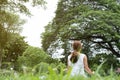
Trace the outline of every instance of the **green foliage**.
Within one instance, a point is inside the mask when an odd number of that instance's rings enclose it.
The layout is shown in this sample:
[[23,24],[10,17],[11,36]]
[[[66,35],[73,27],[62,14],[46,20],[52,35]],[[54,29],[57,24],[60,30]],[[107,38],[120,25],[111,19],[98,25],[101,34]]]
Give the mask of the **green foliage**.
[[56,33],[55,35],[54,30],[52,27],[52,24],[50,22],[46,27],[45,25],[45,29],[46,33],[42,33],[41,37],[42,39],[42,43],[43,45],[42,46],[45,51],[46,51],[52,42],[54,41]]
[[43,0],[30,0],[32,1],[26,0],[16,0],[18,1],[11,0],[13,1],[9,0],[11,1],[5,0],[4,0],[0,1],[0,3],[1,7],[0,5],[0,12],[2,10],[6,11],[7,9],[7,11],[18,12],[23,13],[27,15],[30,15],[31,14],[28,8],[25,3],[30,3],[30,5],[34,6],[32,7],[39,6],[43,6],[47,3]]
[[34,74],[40,74],[40,75],[48,73],[48,70],[49,64],[44,62],[42,62],[34,66],[32,70]]
[[22,28],[20,27],[23,23],[24,24],[25,21],[19,18],[19,16],[9,12],[5,11],[0,11],[0,18],[1,16],[0,25],[0,39],[1,37],[0,43],[0,47],[3,48],[5,48],[3,47],[7,44],[5,43],[11,39],[11,35],[9,34],[14,33],[19,33],[20,32]]
[[[44,50],[47,51],[51,50],[58,49],[60,46],[66,50],[66,47],[64,46],[68,45],[68,43],[65,45],[64,43],[66,43],[65,41],[67,41],[72,38],[73,39],[77,39],[81,40],[82,43],[83,41],[83,49],[82,51],[89,55],[88,56],[88,57],[92,55],[95,51],[99,51],[100,52],[102,50],[111,51],[112,54],[118,56],[116,57],[120,57],[119,51],[120,49],[120,44],[119,46],[120,40],[119,36],[120,32],[120,4],[115,1],[117,0],[91,0],[83,1],[85,0],[60,0],[57,7],[56,14],[56,15],[52,22],[50,26],[48,24],[45,28],[49,28],[50,27],[50,31],[51,32],[47,33],[48,30],[44,30],[46,31],[42,34],[48,34],[42,36],[43,40],[42,45]],[[59,45],[60,41],[63,42],[63,44]],[[65,54],[67,54],[66,51]],[[50,46],[53,45],[55,46]],[[114,8],[113,6],[114,4]]]
[[60,62],[56,59],[54,59],[50,56],[47,56],[45,60],[46,63],[50,64],[54,63],[52,64],[58,64]]
[[[35,47],[29,46],[22,55],[23,56],[19,56],[18,61],[17,59],[18,70],[22,70],[23,67],[28,67],[32,69],[33,67],[33,71],[35,68],[35,72],[37,72],[41,73],[46,69],[47,69],[48,68],[43,66],[45,65],[46,67],[46,65],[51,64],[57,64],[58,62],[59,61],[52,58],[41,49],[37,47]],[[43,71],[41,71],[42,68]],[[45,69],[43,69],[44,67]],[[39,71],[36,71],[37,70]]]
[[22,56],[19,57],[18,62],[20,63],[21,67],[22,65],[32,67],[40,63],[41,62],[45,62],[46,57],[47,59],[47,54],[41,49],[37,47],[35,47],[29,46],[25,51]]
[[[21,13],[22,13],[30,16],[31,14],[27,6],[25,5],[30,3],[30,5],[34,6],[32,7],[39,6],[43,6],[47,3],[43,0],[30,0],[32,1],[26,0],[1,0],[0,3],[0,19],[1,17],[0,22],[0,68],[1,66],[3,61],[4,62],[13,62],[11,63],[15,68],[14,64],[16,63],[18,56],[22,55],[22,54],[26,48],[27,44],[24,40],[24,37],[20,36],[20,34],[18,33],[20,33],[22,29],[21,24],[22,26],[25,22],[25,20],[20,19],[20,17],[16,14]],[[2,67],[7,68],[3,66],[4,64]]]
[[[4,51],[3,60],[2,58],[3,62],[4,63],[9,62],[11,63],[11,67],[15,68],[17,63],[18,62],[16,62],[19,56],[21,56],[27,47],[28,46],[27,42],[24,41],[24,37],[23,37],[16,33],[17,34],[11,34],[11,39],[9,39],[9,40],[5,46]],[[11,68],[9,67],[10,65],[7,66],[6,64],[4,65],[3,63],[2,67],[3,68],[7,68],[7,67]]]
[[[0,59],[0,68],[1,66],[1,62],[7,62],[5,61],[12,62],[11,60],[13,60],[13,62],[15,62],[18,56],[18,55],[22,54],[22,50],[23,52],[25,48],[27,43],[25,42],[23,37],[19,35],[19,31],[20,32],[22,28],[20,27],[23,23],[24,24],[25,21],[19,18],[19,16],[15,14],[8,12],[9,11],[0,10],[0,18],[1,16],[0,25],[0,39],[1,37],[0,42],[0,56],[1,54]],[[22,49],[23,47],[21,46],[24,46],[24,49]],[[15,55],[13,54],[14,52],[15,54]],[[5,59],[2,59],[3,58]]]
[[[60,72],[60,73],[55,72],[53,68],[48,66],[48,72],[50,73],[46,73],[39,75],[41,74],[34,74],[30,72],[25,74],[18,73],[11,71],[12,74],[8,75],[2,75],[0,76],[0,80],[13,80],[11,79],[16,80],[119,80],[120,76],[115,74],[113,70],[112,69],[111,67],[110,74],[106,76],[104,76],[98,75],[100,74],[96,72],[98,71],[95,71],[95,74],[87,77],[79,76],[72,76],[74,77],[70,76],[70,73],[68,73],[64,74],[62,66]],[[99,64],[98,70],[100,71],[103,64],[104,64],[103,62],[100,66]]]
[[[15,32],[19,32],[21,29],[22,28],[18,26],[22,26],[20,25],[26,22],[25,21],[20,19],[18,15],[16,15],[16,12],[24,13],[25,14],[30,15],[30,12],[25,4],[25,3],[29,2],[30,3],[34,6],[36,6],[41,5],[41,6],[46,3],[44,0],[31,0],[33,1],[25,0],[18,0],[16,1],[12,0],[14,1],[8,0],[4,0],[0,1],[0,19],[1,17],[0,22],[0,39],[1,37],[0,42],[0,48],[2,49],[3,47],[9,39],[9,37],[8,39],[9,33]],[[1,52],[0,52],[1,55],[3,53]]]
[[[25,3],[29,2],[29,3],[33,5],[31,6],[36,6],[41,5],[41,6],[45,4],[46,2],[43,0],[31,0],[33,1],[25,0],[18,0],[16,1],[12,0],[14,1],[8,0],[1,0],[0,3],[0,19],[1,17],[0,22],[0,39],[1,37],[0,42],[0,48],[2,49],[3,47],[9,39],[8,36],[9,36],[8,34],[12,32],[19,32],[21,29],[22,28],[18,26],[22,26],[20,25],[26,22],[25,21],[20,19],[18,15],[16,15],[16,12],[24,13],[25,14],[30,15],[30,12],[27,7]],[[1,54],[3,53],[1,52],[0,52]]]
[[100,75],[104,76],[110,74],[111,67],[115,72],[116,70],[120,65],[119,60],[117,60],[117,58],[111,54],[107,54],[103,53],[104,54],[98,54],[94,57],[90,59],[89,64],[92,70],[96,70],[101,63],[103,63],[101,67],[100,66],[100,70],[98,70]]
[[[63,63],[59,63],[56,68],[57,69],[57,73],[62,73],[60,72],[64,71],[65,67],[66,69],[66,65]],[[63,71],[61,71],[61,70],[62,70]],[[63,72],[64,73],[66,72]]]

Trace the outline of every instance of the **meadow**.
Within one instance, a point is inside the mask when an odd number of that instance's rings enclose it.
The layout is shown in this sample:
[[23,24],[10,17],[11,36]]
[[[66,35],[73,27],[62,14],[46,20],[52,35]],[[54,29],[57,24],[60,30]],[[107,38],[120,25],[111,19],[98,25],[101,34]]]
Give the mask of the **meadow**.
[[96,71],[95,71],[94,75],[89,75],[86,77],[81,76],[77,76],[71,77],[70,74],[70,70],[67,74],[63,68],[60,69],[60,72],[57,71],[50,67],[48,67],[48,71],[47,73],[45,72],[46,73],[42,72],[44,73],[39,72],[35,73],[33,71],[29,72],[25,71],[27,72],[17,72],[13,70],[0,70],[0,80],[120,80],[120,75],[116,73],[112,70],[112,67],[109,73],[109,75],[103,76],[102,77],[99,73],[100,69],[101,71],[100,67],[100,65]]

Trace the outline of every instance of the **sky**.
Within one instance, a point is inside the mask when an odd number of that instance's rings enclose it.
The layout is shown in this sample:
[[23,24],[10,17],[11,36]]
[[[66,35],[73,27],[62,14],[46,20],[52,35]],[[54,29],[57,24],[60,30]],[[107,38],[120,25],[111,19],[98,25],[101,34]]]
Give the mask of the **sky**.
[[26,41],[27,41],[29,45],[36,47],[40,47],[40,49],[42,44],[41,43],[41,39],[40,37],[42,32],[44,32],[44,26],[46,26],[51,20],[52,22],[52,18],[53,19],[55,15],[55,11],[57,8],[57,4],[58,0],[51,0],[53,1],[49,0],[44,0],[47,2],[46,7],[48,8],[44,9],[39,7],[40,8],[36,7],[34,8],[29,6],[28,4],[28,6],[32,14],[32,16],[30,17],[23,16],[24,19],[26,19],[26,23],[21,27],[23,27],[23,31],[22,31],[21,35],[26,37],[25,40]]

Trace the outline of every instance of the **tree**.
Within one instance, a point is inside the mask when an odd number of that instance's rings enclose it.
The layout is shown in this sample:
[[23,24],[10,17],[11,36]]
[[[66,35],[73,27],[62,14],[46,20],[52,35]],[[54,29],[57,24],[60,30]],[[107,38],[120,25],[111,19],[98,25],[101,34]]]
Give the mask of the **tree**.
[[14,36],[12,35],[16,33],[18,34],[22,29],[20,26],[23,24],[24,24],[25,21],[19,18],[19,16],[9,12],[1,11],[0,14],[1,14],[0,17],[1,17],[0,24],[0,39],[1,37],[0,42],[0,56],[1,54],[0,59],[0,66],[1,64],[4,53],[5,47],[7,44],[8,42],[9,44],[10,39],[11,41]]
[[18,15],[16,14],[21,13],[31,16],[29,15],[31,15],[29,10],[26,5],[28,3],[30,3],[33,7],[41,5],[39,6],[43,6],[46,2],[43,0],[30,0],[32,1],[26,0],[1,0],[0,3],[0,19],[1,17],[0,22],[0,68],[1,66],[2,58],[4,53],[4,49],[6,45],[6,44],[9,40],[11,37],[11,35],[9,34],[16,33],[20,33],[18,32],[22,29],[21,28],[20,26],[25,23],[25,21],[20,19]]
[[[110,51],[115,55],[118,57],[120,57],[119,51],[120,47],[119,45],[120,35],[119,37],[120,32],[120,28],[119,25],[120,27],[119,21],[120,17],[119,12],[120,6],[116,1],[110,0],[106,1],[102,0],[100,1],[93,1],[94,3],[97,2],[93,8],[92,6],[92,10],[88,11],[86,14],[82,15],[81,16],[80,20],[79,21],[81,22],[80,26],[84,26],[81,29],[82,34],[78,35],[82,37],[78,37],[80,38],[85,39],[90,39],[88,40],[94,44],[96,45],[94,47],[99,49],[102,48]],[[105,5],[107,4],[108,6]],[[114,6],[116,7],[111,7]],[[79,30],[78,33],[80,32]],[[87,36],[84,36],[85,35]]]
[[[25,37],[19,35],[19,34],[16,33],[12,34],[14,33],[11,34],[12,38],[6,43],[4,50],[4,53],[2,61],[4,63],[2,64],[7,63],[11,63],[11,67],[12,65],[15,69],[15,65],[17,62],[17,60],[20,55],[21,57],[24,51],[25,51],[28,46],[27,42],[24,41],[24,39]],[[7,68],[3,65],[1,66],[5,68]]]
[[43,0],[30,0],[32,1],[26,0],[16,0],[18,1],[14,0],[1,0],[0,3],[0,11],[5,11],[16,12],[14,13],[18,12],[28,15],[30,15],[31,14],[27,6],[25,5],[28,3],[32,5],[33,7],[38,6],[45,6],[43,5],[47,3]]
[[50,22],[46,27],[45,25],[45,31],[47,32],[43,33],[42,34],[41,39],[42,37],[42,43],[43,45],[42,46],[45,51],[48,49],[52,41],[55,40],[54,28],[53,30],[52,25]]
[[[69,0],[63,1],[65,0],[60,0],[56,11],[56,15],[52,22],[52,26],[51,26],[53,30],[50,32],[56,35],[54,37],[52,36],[54,40],[52,40],[53,42],[50,42],[51,40],[51,38],[47,37],[49,44],[48,45],[54,44],[52,43],[56,41],[58,40],[58,39],[64,43],[66,39],[67,40],[71,39],[78,39],[83,41],[84,46],[83,46],[83,51],[87,51],[88,54],[93,53],[96,51],[99,52],[97,51],[101,52],[102,50],[111,51],[112,54],[118,56],[116,57],[120,57],[120,44],[119,46],[120,40],[120,20],[119,22],[120,16],[120,3],[114,0],[85,0]],[[60,41],[56,42],[59,43],[59,42]],[[84,49],[88,49],[86,50],[84,50]],[[44,39],[45,41],[45,36]],[[89,44],[86,44],[87,43]],[[49,47],[48,48],[49,50]]]

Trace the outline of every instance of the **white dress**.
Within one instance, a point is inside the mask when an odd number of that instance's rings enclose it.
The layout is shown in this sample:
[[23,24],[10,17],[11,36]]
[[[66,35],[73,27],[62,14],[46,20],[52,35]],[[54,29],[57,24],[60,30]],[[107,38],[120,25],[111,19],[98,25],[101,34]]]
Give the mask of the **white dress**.
[[86,77],[84,70],[84,64],[83,60],[85,56],[85,54],[81,54],[80,52],[78,60],[76,63],[72,63],[70,60],[70,59],[72,55],[70,54],[68,57],[68,66],[71,66],[72,68],[71,72],[71,76],[80,75]]

